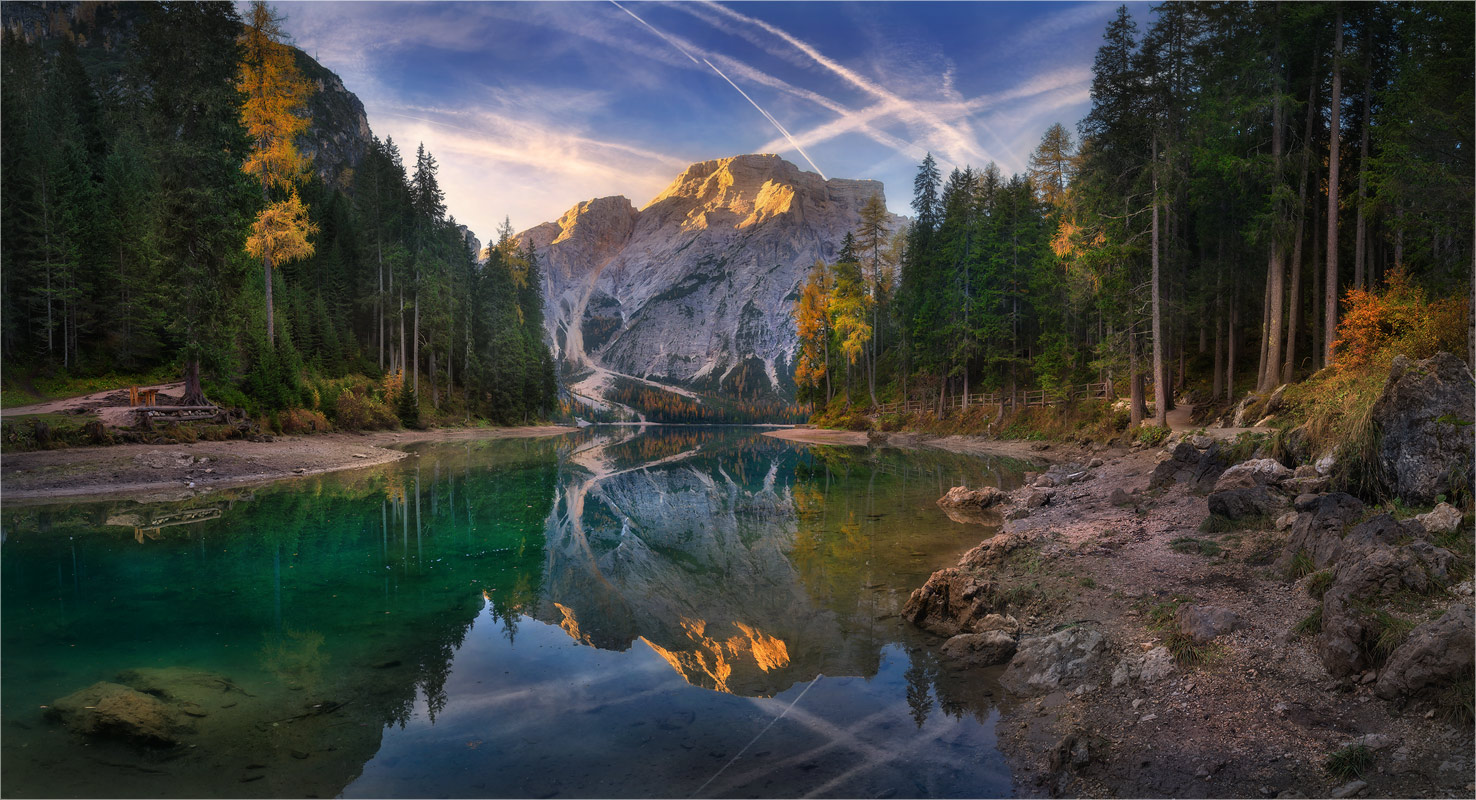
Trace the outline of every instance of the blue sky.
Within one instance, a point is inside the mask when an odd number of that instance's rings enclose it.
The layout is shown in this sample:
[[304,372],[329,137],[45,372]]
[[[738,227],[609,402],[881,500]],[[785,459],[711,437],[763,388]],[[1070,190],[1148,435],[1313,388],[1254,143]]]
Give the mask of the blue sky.
[[[518,231],[558,217],[578,200],[621,193],[641,207],[692,162],[744,153],[771,152],[827,176],[883,180],[890,208],[905,214],[916,164],[930,150],[945,169],[996,162],[1005,173],[1021,171],[1045,129],[1058,120],[1072,129],[1089,107],[1090,67],[1104,28],[1118,4],[1061,2],[845,3],[622,2],[464,3],[281,3],[288,33],[363,99],[374,132],[394,138],[408,159],[422,140],[438,159],[449,210],[486,242],[506,215]],[[1128,4],[1144,28],[1148,4]]]

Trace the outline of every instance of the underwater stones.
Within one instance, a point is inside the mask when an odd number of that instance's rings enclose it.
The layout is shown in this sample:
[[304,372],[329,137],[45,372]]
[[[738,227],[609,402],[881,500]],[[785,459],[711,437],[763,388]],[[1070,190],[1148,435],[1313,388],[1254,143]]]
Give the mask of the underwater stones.
[[114,737],[149,745],[168,746],[178,743],[180,734],[186,727],[175,710],[156,697],[116,683],[99,682],[52,702],[47,712],[49,717],[58,721],[77,733],[90,736]]

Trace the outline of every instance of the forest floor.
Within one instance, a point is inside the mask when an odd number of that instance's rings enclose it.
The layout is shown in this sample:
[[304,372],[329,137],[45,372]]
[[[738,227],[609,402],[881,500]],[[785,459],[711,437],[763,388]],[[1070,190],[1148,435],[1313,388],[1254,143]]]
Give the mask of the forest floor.
[[[16,417],[47,414],[94,415],[109,427],[117,428],[133,424],[135,408],[129,406],[129,392],[125,387],[76,396],[56,399],[26,405],[12,406],[0,409],[0,417]],[[184,392],[184,383],[181,381],[140,386],[139,389],[157,389],[159,404],[168,406],[177,404]]]
[[[1372,684],[1331,678],[1319,660],[1314,637],[1297,636],[1293,628],[1318,605],[1302,586],[1271,569],[1288,534],[1264,529],[1202,534],[1199,527],[1209,515],[1206,499],[1181,485],[1149,492],[1147,483],[1159,457],[1159,448],[1097,448],[1093,461],[1060,450],[1032,455],[1069,464],[1073,480],[1057,487],[1050,503],[1003,522],[1002,535],[1017,534],[1025,542],[985,576],[1003,591],[1026,591],[1035,599],[1015,613],[1024,627],[1023,637],[1042,636],[1079,624],[1097,628],[1110,643],[1095,679],[1003,707],[996,731],[1000,747],[1009,759],[1019,794],[1029,796],[1334,797],[1471,797],[1473,790],[1473,728],[1427,705],[1413,703],[1402,709],[1373,695]],[[1235,612],[1244,626],[1215,640],[1198,664],[1176,666],[1167,677],[1152,683],[1131,680],[1115,687],[1107,677],[1116,665],[1163,643],[1153,613],[1182,603],[1208,604]],[[1369,733],[1380,735],[1361,785],[1326,771],[1329,755]],[[977,452],[1000,452],[996,442],[979,441]],[[986,680],[1000,668],[986,668],[972,680]],[[1072,749],[1075,742],[1084,742],[1085,760]],[[1209,545],[1184,546],[1185,536]]]
[[0,461],[0,493],[5,503],[44,502],[90,496],[145,495],[154,500],[181,499],[221,487],[270,482],[276,480],[384,464],[406,457],[408,453],[392,446],[409,442],[554,436],[570,432],[576,428],[556,426],[531,426],[508,428],[464,428],[279,436],[270,441],[227,440],[165,445],[133,444],[8,453]]

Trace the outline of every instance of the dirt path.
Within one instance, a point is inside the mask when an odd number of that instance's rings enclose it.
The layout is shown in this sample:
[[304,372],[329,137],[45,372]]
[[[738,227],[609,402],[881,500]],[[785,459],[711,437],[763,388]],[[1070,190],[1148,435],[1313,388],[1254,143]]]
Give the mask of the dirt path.
[[[7,417],[42,414],[62,414],[95,415],[110,427],[122,427],[133,423],[133,410],[129,405],[129,393],[127,388],[119,388],[83,395],[0,409],[0,416]],[[160,403],[164,405],[176,404],[183,395],[184,385],[182,381],[142,386],[138,388],[157,390]]]
[[391,447],[415,441],[514,438],[561,435],[577,429],[554,426],[533,426],[517,428],[476,428],[278,437],[272,442],[227,441],[169,445],[125,445],[6,454],[0,462],[0,498],[7,504],[117,495],[147,495],[152,499],[180,499],[223,487],[258,483],[389,463],[405,457],[408,453]]

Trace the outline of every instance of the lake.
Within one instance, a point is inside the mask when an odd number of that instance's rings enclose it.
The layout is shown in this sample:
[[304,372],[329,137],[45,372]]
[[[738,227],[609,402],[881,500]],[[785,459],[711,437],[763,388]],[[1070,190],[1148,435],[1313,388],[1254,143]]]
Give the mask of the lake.
[[[0,792],[7,796],[613,797],[1000,796],[1012,794],[1010,774],[993,740],[1002,693],[992,673],[954,673],[935,658],[937,641],[897,617],[910,592],[996,530],[987,522],[948,518],[933,501],[951,485],[1019,485],[1025,464],[943,453],[791,444],[748,428],[596,427],[558,438],[411,444],[410,457],[392,465],[204,495],[177,503],[111,502],[5,507],[0,562],[1,669]],[[148,747],[104,735],[84,737],[50,716],[57,700],[101,681],[125,685],[168,706],[174,740]]]

